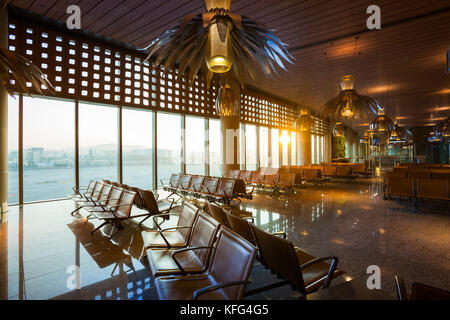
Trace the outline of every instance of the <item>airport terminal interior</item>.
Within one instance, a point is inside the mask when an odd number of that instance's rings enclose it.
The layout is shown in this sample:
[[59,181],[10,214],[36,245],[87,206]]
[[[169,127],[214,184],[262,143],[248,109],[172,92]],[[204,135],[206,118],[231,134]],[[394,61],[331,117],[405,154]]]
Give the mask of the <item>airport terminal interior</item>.
[[450,3],[446,1],[396,1],[336,0],[330,1],[166,0],[2,0],[0,31],[0,300],[419,300],[450,299]]

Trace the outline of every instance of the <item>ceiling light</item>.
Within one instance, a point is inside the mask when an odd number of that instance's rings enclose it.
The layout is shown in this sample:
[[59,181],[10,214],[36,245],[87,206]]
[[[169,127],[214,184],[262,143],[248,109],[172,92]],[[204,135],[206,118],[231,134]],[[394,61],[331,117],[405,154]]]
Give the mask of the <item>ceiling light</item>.
[[232,0],[205,0],[207,12],[201,13],[183,18],[180,23],[166,31],[146,48],[149,53],[146,59],[154,58],[153,69],[163,66],[163,73],[169,72],[174,66],[178,66],[178,76],[185,74],[191,85],[199,74],[205,78],[208,88],[213,80],[215,74],[219,78],[225,75],[229,80],[237,80],[243,89],[245,88],[247,72],[254,81],[258,78],[255,66],[259,66],[265,75],[270,78],[277,74],[276,66],[286,70],[282,60],[292,63],[293,58],[287,50],[285,44],[268,29],[262,25],[245,16],[240,15],[230,12]]

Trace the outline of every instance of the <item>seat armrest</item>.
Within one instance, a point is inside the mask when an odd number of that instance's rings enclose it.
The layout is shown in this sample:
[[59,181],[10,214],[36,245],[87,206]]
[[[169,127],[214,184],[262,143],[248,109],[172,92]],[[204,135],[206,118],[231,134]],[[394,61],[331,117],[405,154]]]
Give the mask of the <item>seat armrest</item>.
[[171,248],[171,244],[169,243],[167,239],[164,235],[163,233],[166,231],[172,230],[185,229],[191,229],[191,227],[185,226],[176,226],[178,227],[173,227],[167,228],[160,230],[159,231],[160,234],[166,244],[167,244],[168,248]]
[[152,218],[155,224],[158,228],[160,230],[162,230],[160,225],[156,220],[156,218],[160,217],[171,216],[179,216],[182,214],[178,213],[163,213],[165,214],[161,214],[153,215]]
[[193,294],[193,300],[197,300],[200,295],[223,288],[232,286],[241,285],[245,285],[250,283],[250,281],[249,281],[239,280],[241,281],[236,281],[223,283],[209,286],[196,290]]
[[177,266],[183,275],[187,274],[184,269],[176,258],[175,255],[179,253],[192,250],[203,249],[213,249],[213,247],[211,246],[192,246],[194,247],[189,247],[176,250],[172,253],[172,257]]
[[395,275],[395,283],[397,298],[399,300],[408,300],[405,283],[402,277]]
[[338,257],[328,256],[327,257],[323,257],[314,259],[300,266],[300,270],[304,270],[304,269],[320,262],[322,262],[328,260],[332,260],[329,271],[328,272],[327,277],[323,285],[323,288],[328,288],[330,284],[337,266],[338,262]]
[[243,217],[243,219],[248,220],[248,222],[252,223],[253,225],[254,223],[254,217]]
[[272,233],[272,235],[280,236],[281,238],[286,239],[286,232],[284,231],[280,231]]

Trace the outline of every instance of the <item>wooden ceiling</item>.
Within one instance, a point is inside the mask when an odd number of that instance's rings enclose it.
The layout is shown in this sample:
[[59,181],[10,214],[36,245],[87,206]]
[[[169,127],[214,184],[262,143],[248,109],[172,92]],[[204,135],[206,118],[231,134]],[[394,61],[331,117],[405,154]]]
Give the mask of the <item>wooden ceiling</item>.
[[[446,55],[450,45],[450,2],[439,0],[419,1],[403,0],[380,1],[350,0],[285,0],[281,1],[265,0],[233,0],[232,11],[252,18],[266,25],[285,43],[296,60],[294,65],[288,65],[288,72],[280,71],[280,76],[273,80],[265,79],[261,73],[257,81],[247,81],[260,88],[317,110],[327,101],[339,93],[339,84],[341,75],[350,74],[355,76],[355,88],[358,92],[375,98],[385,106],[387,114],[392,118],[398,118],[399,124],[409,127],[431,125],[450,114],[450,75],[446,73],[447,66]],[[81,28],[139,47],[144,47],[186,15],[203,12],[205,8],[202,0],[24,0],[14,0],[13,5],[61,21],[67,20],[66,7],[76,3],[81,9]],[[370,31],[366,27],[366,9],[372,3],[381,7],[381,30]],[[366,128],[364,123],[353,123],[353,127],[360,132]],[[355,52],[355,36],[359,36]]]

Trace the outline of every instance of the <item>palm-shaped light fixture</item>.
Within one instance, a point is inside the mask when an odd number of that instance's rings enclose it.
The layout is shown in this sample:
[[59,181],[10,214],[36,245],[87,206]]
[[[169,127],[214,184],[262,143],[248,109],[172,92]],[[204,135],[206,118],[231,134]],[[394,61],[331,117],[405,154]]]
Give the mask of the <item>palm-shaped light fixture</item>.
[[[153,69],[160,67],[165,73],[174,66],[178,67],[179,77],[186,72],[191,85],[199,74],[204,77],[208,88],[213,80],[214,76],[219,77],[219,87],[223,87],[224,82],[230,84],[234,81],[238,82],[243,90],[245,87],[245,80],[247,71],[252,79],[256,80],[256,66],[258,66],[269,79],[277,74],[276,65],[286,70],[282,60],[292,63],[293,58],[287,50],[284,43],[272,33],[269,29],[247,17],[230,12],[232,0],[205,0],[207,12],[185,17],[175,26],[165,32],[145,49],[149,51],[147,59],[154,58]],[[233,84],[230,90],[234,90]],[[240,96],[236,92],[234,96]],[[223,115],[218,109],[219,115]]]
[[[41,70],[30,61],[21,55],[14,51],[11,51],[6,48],[0,48],[0,85],[5,87],[9,95],[13,95],[14,91],[11,82],[18,86],[23,93],[30,95],[33,88],[38,94],[44,94],[43,89],[48,89],[51,91],[53,87]],[[12,0],[2,0],[0,3],[0,15],[8,14],[4,12]]]

